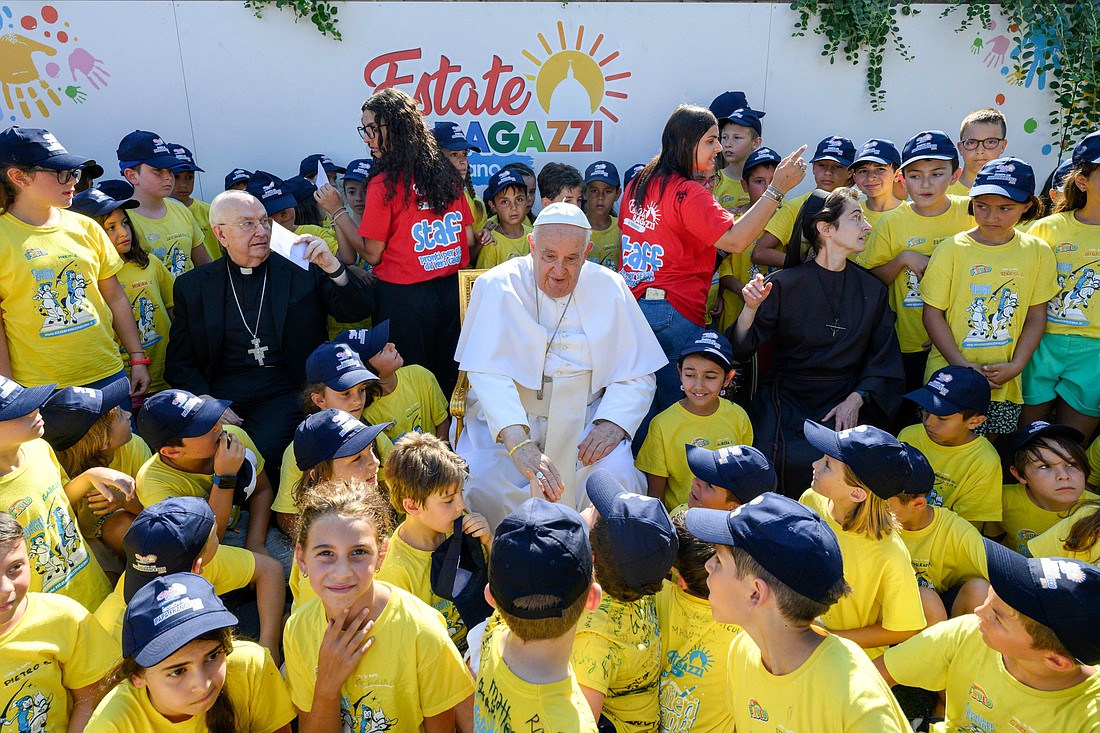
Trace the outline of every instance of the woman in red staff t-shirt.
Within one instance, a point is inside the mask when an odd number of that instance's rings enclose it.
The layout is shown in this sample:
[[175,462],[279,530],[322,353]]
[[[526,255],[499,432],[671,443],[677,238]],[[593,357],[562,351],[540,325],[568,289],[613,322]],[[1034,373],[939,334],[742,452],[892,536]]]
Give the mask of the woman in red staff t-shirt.
[[696,338],[704,327],[705,304],[715,267],[715,248],[730,252],[742,252],[758,237],[788,191],[802,181],[806,166],[801,156],[805,146],[787,156],[780,164],[766,193],[737,220],[717,203],[711,192],[693,178],[713,172],[722,149],[716,118],[707,108],[683,104],[674,111],[664,126],[661,150],[630,183],[624,192],[620,223],[623,247],[621,271],[670,362],[657,373],[657,393],[651,415],[665,409],[682,397],[675,365],[681,349]]
[[457,272],[469,263],[473,216],[463,194],[463,183],[454,167],[446,160],[411,96],[396,89],[384,89],[371,96],[362,106],[362,127],[358,128],[378,164],[366,190],[364,212],[359,230],[362,242],[358,249],[377,275],[376,295],[378,307],[376,321],[390,320],[390,338],[408,363],[420,364],[433,372],[446,395],[453,389],[458,372],[454,357],[459,331]]

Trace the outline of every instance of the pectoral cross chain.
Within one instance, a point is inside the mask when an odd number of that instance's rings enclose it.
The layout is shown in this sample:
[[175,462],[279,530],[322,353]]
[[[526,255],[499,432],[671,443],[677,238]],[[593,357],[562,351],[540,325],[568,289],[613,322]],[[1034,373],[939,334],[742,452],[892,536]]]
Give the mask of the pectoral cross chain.
[[260,366],[264,366],[264,357],[269,348],[265,346],[261,346],[259,337],[255,337],[251,339],[251,341],[253,348],[246,351],[254,357]]

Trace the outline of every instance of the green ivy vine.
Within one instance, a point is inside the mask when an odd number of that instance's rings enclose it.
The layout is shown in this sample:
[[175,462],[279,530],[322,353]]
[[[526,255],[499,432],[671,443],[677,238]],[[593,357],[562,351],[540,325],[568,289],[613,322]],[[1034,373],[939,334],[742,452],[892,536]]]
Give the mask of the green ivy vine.
[[343,36],[338,28],[338,9],[334,3],[323,0],[245,0],[244,4],[246,8],[253,10],[256,18],[262,18],[262,12],[272,6],[279,10],[286,8],[290,9],[294,14],[296,22],[301,19],[309,19],[322,35],[341,41]]

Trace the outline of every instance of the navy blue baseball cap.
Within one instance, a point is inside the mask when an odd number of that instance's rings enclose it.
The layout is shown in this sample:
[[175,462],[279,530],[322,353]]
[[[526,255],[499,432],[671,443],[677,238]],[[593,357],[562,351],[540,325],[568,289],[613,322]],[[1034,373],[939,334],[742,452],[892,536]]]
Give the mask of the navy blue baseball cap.
[[1093,665],[1100,663],[1100,569],[1082,561],[1062,557],[1028,558],[986,538],[984,538],[990,583],[999,597],[1016,611],[1051,629],[1064,647],[1082,664]]
[[49,399],[57,385],[53,384],[27,388],[4,376],[0,376],[0,422],[25,416],[40,408]]
[[710,102],[709,108],[719,122],[730,117],[735,110],[741,109],[749,107],[745,94],[741,91],[727,91],[720,94]]
[[902,167],[921,160],[940,160],[951,161],[954,167],[958,167],[959,158],[957,149],[950,137],[944,132],[937,130],[919,132],[905,143],[902,153]]
[[829,591],[843,579],[843,561],[836,535],[824,520],[811,509],[793,500],[775,493],[768,492],[731,511],[697,508],[688,509],[685,518],[686,527],[691,534],[705,542],[740,548],[753,558],[757,563],[796,593],[815,602],[828,603],[837,600],[829,596]]
[[344,176],[344,180],[353,180],[361,182],[365,182],[372,174],[375,163],[374,159],[355,159],[348,163]]
[[782,161],[782,157],[774,150],[766,146],[762,146],[757,148],[747,157],[743,166],[742,178],[747,181],[751,170],[758,166],[768,164],[777,166]]
[[437,121],[433,126],[432,133],[441,148],[452,151],[465,150],[471,150],[478,153],[482,152],[480,148],[469,143],[463,130],[458,124],[450,121]]
[[130,185],[130,193],[120,200],[113,197],[99,187],[90,188],[75,194],[73,198],[70,210],[89,217],[105,216],[118,209],[131,209],[139,207],[139,202],[131,198],[133,189]]
[[875,494],[884,500],[903,492],[909,482],[912,474],[912,466],[904,446],[893,436],[885,431],[869,425],[863,425],[837,432],[808,419],[804,423],[804,435],[811,445],[826,454],[848,465],[859,479]]
[[128,380],[120,379],[106,385],[102,390],[88,387],[67,387],[54,392],[40,409],[45,424],[43,437],[55,451],[63,451],[77,444],[99,418],[121,402],[129,391]]
[[1014,454],[1040,438],[1048,436],[1065,438],[1081,444],[1085,438],[1081,432],[1071,426],[1060,424],[1053,424],[1040,420],[1031,423],[1006,436],[1002,442],[1005,453],[1010,460]]
[[169,148],[178,161],[176,165],[172,166],[173,172],[206,172],[202,168],[198,166],[192,153],[189,149],[184,146],[177,143],[169,143]]
[[367,362],[381,351],[389,341],[389,321],[385,320],[370,329],[352,329],[343,331],[335,337],[334,341],[338,343],[345,343],[351,345],[359,355],[363,362]]
[[925,455],[917,448],[904,442],[903,444],[910,462],[912,472],[908,481],[900,493],[913,494],[928,494],[933,491],[935,483],[935,473]]
[[169,145],[157,134],[149,131],[135,130],[124,137],[120,142],[116,152],[119,162],[120,172],[140,164],[145,164],[157,169],[172,169],[181,162],[172,151]]
[[89,177],[95,178],[103,175],[103,169],[93,159],[70,154],[52,133],[44,129],[13,126],[0,132],[0,161],[8,165],[28,167],[39,167],[60,171],[78,169],[86,171]]
[[1089,163],[1100,163],[1100,131],[1096,131],[1086,136],[1074,149],[1071,159],[1074,166]]
[[645,168],[645,164],[640,163],[634,165],[627,169],[623,177],[623,185],[626,186]]
[[208,502],[202,498],[189,496],[168,498],[142,510],[127,530],[122,540],[126,565],[124,573],[123,596],[128,603],[137,591],[155,577],[181,572],[189,572],[207,544],[216,521],[214,513]]
[[983,414],[987,411],[991,398],[991,390],[987,380],[977,370],[963,366],[952,365],[940,369],[933,373],[927,384],[905,395],[905,397],[933,415],[942,417],[970,410]]
[[884,139],[870,139],[862,145],[856,153],[851,168],[862,162],[872,162],[887,165],[901,166],[901,156],[896,146],[892,141]]
[[604,160],[600,160],[591,164],[585,169],[584,178],[584,184],[587,185],[593,182],[602,182],[614,187],[619,187],[621,184],[619,173],[615,165],[609,161]]
[[680,353],[677,363],[681,363],[688,356],[694,354],[706,354],[712,357],[728,372],[732,367],[733,354],[731,345],[727,338],[716,331],[704,331],[697,339],[683,348]]
[[146,399],[136,418],[138,432],[155,453],[168,443],[179,439],[203,436],[213,429],[226,409],[231,405],[230,401],[199,397],[184,390],[168,389],[157,393]]
[[759,137],[762,133],[762,119],[766,114],[765,112],[753,109],[746,107],[736,109],[727,117],[720,120],[720,124],[730,123],[752,129]]
[[246,191],[260,200],[269,216],[286,209],[294,208],[298,205],[295,196],[286,188],[283,180],[272,174],[258,169],[250,176]]
[[327,155],[321,154],[311,154],[300,161],[299,174],[302,176],[315,175],[317,170],[318,162],[326,172],[335,172],[341,174],[345,173],[346,169],[335,164]]
[[834,161],[846,167],[851,167],[856,151],[854,143],[846,137],[833,135],[820,141],[810,163],[826,160]]
[[[282,186],[284,191],[291,194],[294,198],[296,206],[308,200],[312,199],[314,194],[319,189],[313,182],[301,175],[297,175],[284,180]],[[327,179],[320,184],[322,185],[327,184]]]
[[1051,187],[1059,191],[1064,191],[1067,179],[1074,166],[1072,159],[1066,159],[1059,164],[1052,177]]
[[1029,164],[1015,157],[1004,157],[987,162],[979,171],[969,192],[970,198],[987,194],[1000,195],[1018,203],[1029,202],[1035,191],[1035,178],[1033,169]]
[[701,480],[730,492],[739,503],[744,504],[766,492],[774,491],[777,486],[777,474],[763,453],[748,445],[725,446],[714,451],[692,445],[685,445],[688,465],[693,475]]
[[608,525],[613,558],[620,573],[628,586],[637,591],[662,580],[667,574],[676,558],[678,547],[678,538],[667,509],[660,499],[628,492],[608,470],[598,469],[589,476],[586,483],[588,497],[604,522]]
[[522,189],[525,195],[527,191],[526,183],[524,181],[520,172],[512,169],[503,168],[491,176],[484,191],[484,201],[492,201],[501,191],[510,186],[516,186]]
[[236,626],[239,619],[225,608],[209,581],[194,573],[176,573],[154,578],[137,592],[127,605],[123,623],[122,640],[122,654],[144,668],[155,666],[198,637],[211,631]]
[[131,199],[134,194],[134,187],[127,181],[123,179],[112,179],[101,181],[96,183],[95,187],[111,198],[119,201]]
[[224,189],[228,190],[233,186],[242,183],[247,184],[249,179],[252,175],[250,171],[240,168],[235,168],[225,175],[224,184]]
[[296,428],[293,441],[296,466],[304,472],[327,460],[354,456],[373,443],[384,430],[393,425],[392,421],[376,425],[368,425],[346,412],[330,408],[309,416]]
[[305,365],[306,381],[310,383],[323,383],[326,387],[341,392],[368,381],[378,380],[377,376],[366,368],[359,354],[348,343],[326,342],[319,345],[308,358]]
[[[489,559],[489,589],[498,608],[515,617],[527,619],[559,618],[591,587],[593,576],[593,562],[586,523],[576,511],[562,504],[549,502],[542,498],[529,498],[501,521],[496,528]],[[534,595],[544,595],[558,598],[557,602],[535,609],[514,606],[515,600]]]

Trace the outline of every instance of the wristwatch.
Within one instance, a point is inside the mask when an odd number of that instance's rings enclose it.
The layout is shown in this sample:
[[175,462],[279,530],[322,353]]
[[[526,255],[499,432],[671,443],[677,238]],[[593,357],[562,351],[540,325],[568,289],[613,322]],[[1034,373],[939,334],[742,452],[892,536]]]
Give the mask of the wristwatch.
[[237,486],[237,476],[233,475],[216,475],[213,480],[213,486],[226,490],[235,490]]

